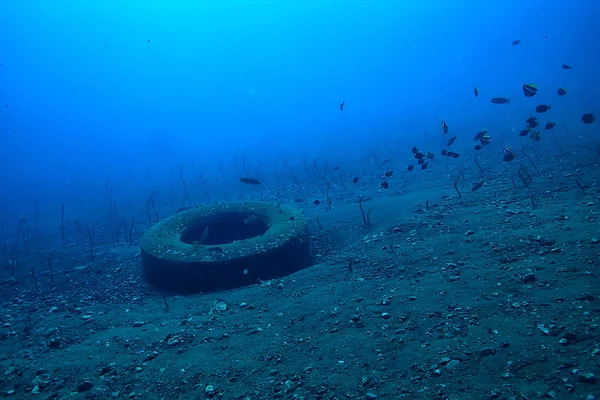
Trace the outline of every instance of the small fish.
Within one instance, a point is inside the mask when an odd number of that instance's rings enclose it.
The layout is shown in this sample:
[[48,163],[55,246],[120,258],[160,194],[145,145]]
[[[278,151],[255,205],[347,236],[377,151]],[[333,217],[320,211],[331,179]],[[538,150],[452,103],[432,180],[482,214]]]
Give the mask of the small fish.
[[490,99],[491,103],[496,104],[510,104],[510,99],[503,97],[495,97]]
[[515,46],[521,43],[523,41],[521,40],[514,40],[512,43],[513,46]]
[[355,184],[359,181],[359,178],[358,177],[354,177],[352,180],[352,183]]
[[341,102],[339,108],[340,106],[340,111],[344,111],[345,101],[343,101]]
[[454,152],[453,153],[453,158],[459,158],[460,155],[458,154],[460,153]]
[[477,144],[479,145],[475,145],[474,148],[474,150],[478,151],[482,149],[484,146]]
[[429,152],[428,151],[425,155],[426,158],[430,159],[434,159],[435,157],[433,153]]
[[480,138],[480,143],[485,146],[486,145],[488,145],[491,141],[491,137],[489,135],[485,135]]
[[562,67],[563,70],[567,70],[572,69],[572,66],[571,66],[567,64],[563,64]]
[[486,182],[482,181],[476,182],[473,186],[471,191],[474,192],[481,188],[484,184]]
[[419,152],[416,146],[413,146],[412,148],[412,152],[413,154],[417,154]]
[[441,155],[444,156],[448,155],[447,154],[447,150],[446,149],[442,149],[441,151]]
[[557,89],[557,93],[559,96],[563,96],[567,94],[567,90],[563,88],[559,88]]
[[555,128],[556,124],[555,122],[549,122],[545,125],[545,129],[548,130],[550,130],[554,128]]
[[474,138],[474,140],[479,140],[488,133],[487,129],[484,129],[483,131],[477,132]]
[[381,181],[380,187],[384,189],[388,189],[389,187],[389,183],[387,181],[383,181],[382,183]]
[[505,162],[509,162],[515,159],[516,157],[516,152],[511,148],[507,146],[504,147],[504,152],[503,161]]
[[313,201],[314,206],[315,205],[319,205],[320,204],[320,200],[316,199]]
[[420,158],[417,163],[420,165],[424,163],[425,161],[425,159],[424,158]]
[[385,172],[384,176],[389,178],[390,177],[393,175],[393,170],[389,170]]
[[522,88],[525,97],[532,97],[536,94],[538,90],[535,84],[529,84],[523,83]]
[[424,170],[428,168],[429,163],[427,162],[423,163],[421,166],[421,170]]
[[529,135],[530,131],[528,129],[524,129],[519,132],[519,136],[523,137]]
[[248,185],[259,185],[262,183],[257,179],[249,177],[241,177],[240,179],[240,183],[241,182]]
[[455,136],[451,138],[448,141],[447,145],[448,147],[450,146],[456,141],[457,137]]
[[526,124],[528,128],[534,128],[538,126],[539,124],[539,122],[537,118],[535,117],[530,117],[526,120]]
[[473,92],[475,97],[478,97],[480,92],[479,93],[479,89],[476,87],[474,87],[474,91]]
[[532,131],[531,134],[530,138],[535,141],[538,142],[540,141],[541,136],[539,131]]
[[442,120],[441,127],[442,125],[443,135],[448,135],[449,128],[445,120]]
[[582,115],[581,120],[584,124],[592,124],[596,119],[595,115],[591,113],[586,113]]
[[453,151],[447,151],[446,156],[449,157],[453,157],[454,153]]
[[414,170],[414,165],[410,164],[412,165],[408,165],[408,171],[410,171]]
[[422,159],[424,156],[425,155],[421,152],[417,152],[416,154],[415,152],[414,158],[417,159]]
[[551,109],[551,105],[550,105],[541,104],[536,107],[536,112],[541,113],[543,113],[548,111]]

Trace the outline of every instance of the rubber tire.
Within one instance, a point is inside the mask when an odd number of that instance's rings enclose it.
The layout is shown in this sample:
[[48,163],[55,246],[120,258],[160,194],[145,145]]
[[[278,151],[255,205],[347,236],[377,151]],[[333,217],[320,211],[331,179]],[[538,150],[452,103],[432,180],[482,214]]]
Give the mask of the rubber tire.
[[[227,203],[205,207],[199,206],[174,215],[152,226],[142,237],[140,241],[142,260],[147,280],[154,286],[170,291],[187,293],[194,292],[211,292],[230,289],[278,277],[284,276],[309,266],[311,262],[307,220],[298,209],[272,203],[244,202],[246,203]],[[191,244],[182,241],[182,236],[189,230],[219,218],[242,218],[248,214],[265,220],[268,226],[265,232],[261,235],[224,244],[213,245]]]

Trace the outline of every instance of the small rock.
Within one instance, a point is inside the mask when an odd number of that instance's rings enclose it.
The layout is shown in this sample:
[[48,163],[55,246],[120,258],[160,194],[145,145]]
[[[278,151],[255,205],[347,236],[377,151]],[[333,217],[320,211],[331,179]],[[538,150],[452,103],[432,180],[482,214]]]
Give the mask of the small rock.
[[536,275],[532,273],[528,274],[523,277],[523,282],[526,283],[531,283],[535,281],[536,279]]
[[446,364],[446,368],[449,369],[453,369],[457,368],[460,364],[460,361],[455,359],[450,361]]
[[465,232],[465,236],[471,236],[475,234],[475,232],[471,230],[467,230],[469,231]]
[[388,313],[385,312],[381,314],[381,317],[384,319],[388,319],[392,316]]
[[596,379],[594,374],[590,372],[581,372],[578,377],[579,381],[583,383],[594,384],[596,383]]
[[132,326],[135,327],[140,327],[145,325],[146,323],[142,321],[137,321],[133,322]]
[[95,385],[91,382],[86,380],[78,384],[77,389],[78,392],[83,392],[91,390],[94,386]]
[[483,348],[480,352],[480,355],[483,356],[487,356],[494,355],[496,354],[496,350],[494,348],[488,347],[487,348]]

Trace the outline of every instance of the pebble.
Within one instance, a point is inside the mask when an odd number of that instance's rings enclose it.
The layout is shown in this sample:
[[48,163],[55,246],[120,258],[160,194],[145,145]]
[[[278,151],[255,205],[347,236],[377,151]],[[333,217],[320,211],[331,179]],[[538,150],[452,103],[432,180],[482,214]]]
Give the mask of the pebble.
[[496,354],[496,350],[494,348],[488,347],[487,348],[483,348],[480,352],[480,355],[483,356],[487,356],[494,355]]
[[446,364],[446,368],[449,369],[453,369],[457,368],[460,364],[460,361],[455,359],[450,361]]
[[536,275],[532,273],[528,274],[523,277],[523,282],[526,283],[531,283],[535,281],[536,279]]
[[388,319],[392,316],[388,313],[385,312],[381,314],[381,317],[384,319]]
[[86,380],[78,384],[77,389],[78,392],[83,392],[91,390],[94,386],[95,385],[91,382]]
[[596,379],[594,374],[590,372],[581,372],[578,377],[579,381],[583,383],[594,384],[596,383]]
[[469,231],[465,232],[465,236],[471,236],[475,234],[475,232],[471,230],[467,230]]
[[145,325],[146,323],[142,321],[137,321],[133,322],[132,326],[135,327],[140,327]]

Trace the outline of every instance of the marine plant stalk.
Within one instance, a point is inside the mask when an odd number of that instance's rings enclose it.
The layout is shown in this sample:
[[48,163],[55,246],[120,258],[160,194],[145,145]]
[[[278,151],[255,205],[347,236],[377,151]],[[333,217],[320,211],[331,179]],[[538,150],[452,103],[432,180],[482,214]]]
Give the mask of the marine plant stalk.
[[367,221],[362,204],[363,196],[360,196],[359,198],[359,202],[358,202],[361,214],[363,220],[363,224],[364,226],[368,226],[367,223]]

